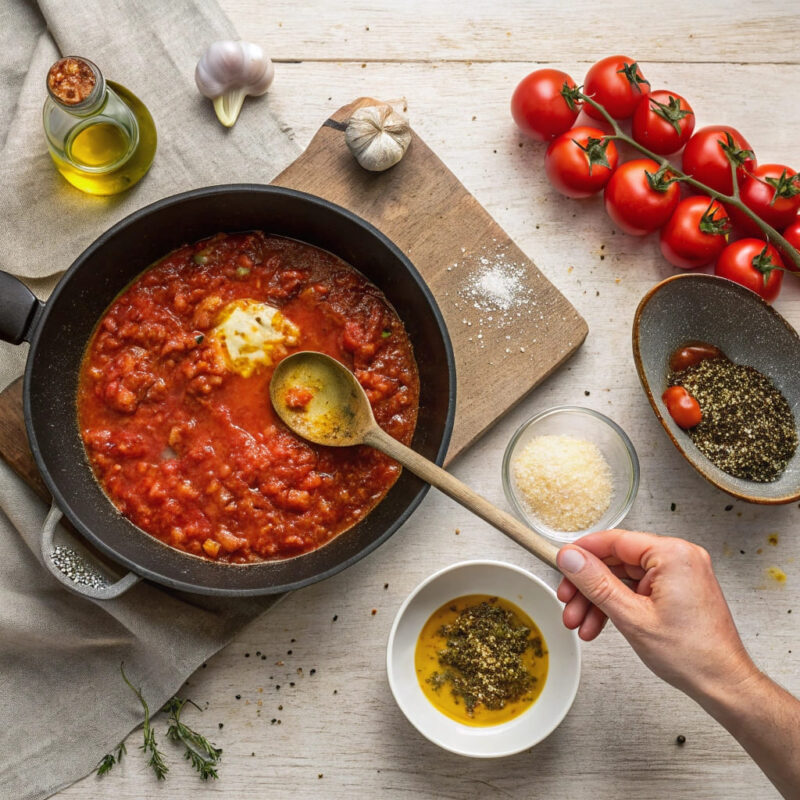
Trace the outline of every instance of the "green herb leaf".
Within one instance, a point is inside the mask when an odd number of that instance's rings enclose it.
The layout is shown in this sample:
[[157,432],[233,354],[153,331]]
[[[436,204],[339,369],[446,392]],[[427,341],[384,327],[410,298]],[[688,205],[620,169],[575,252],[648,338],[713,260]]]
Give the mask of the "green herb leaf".
[[125,743],[121,742],[117,747],[113,753],[106,754],[101,761],[97,768],[97,775],[102,776],[106,774],[112,769],[114,765],[121,762],[123,755],[127,753]]
[[251,272],[250,268],[246,267],[241,267],[241,266],[236,269],[236,273],[235,273],[237,277],[242,278],[248,276]]
[[204,337],[205,338],[203,334],[199,334],[195,336],[195,340],[196,344],[200,344],[204,341]]
[[140,688],[135,687],[128,678],[124,670],[124,663],[120,663],[120,669],[123,679],[139,700],[144,710],[143,735],[143,743],[140,748],[145,754],[150,753],[150,757],[147,763],[153,770],[158,780],[165,780],[168,768],[162,754],[158,749],[154,731],[150,722],[150,711]]
[[385,339],[389,338],[391,335],[391,330],[389,329],[384,329],[381,334],[381,338]]
[[164,707],[164,711],[168,714],[169,724],[167,735],[170,740],[182,743],[185,748],[184,756],[198,772],[202,781],[210,778],[218,779],[217,767],[221,759],[222,750],[216,747],[207,739],[181,721],[181,712],[186,704],[190,703],[200,710],[198,706],[190,700],[173,697]]

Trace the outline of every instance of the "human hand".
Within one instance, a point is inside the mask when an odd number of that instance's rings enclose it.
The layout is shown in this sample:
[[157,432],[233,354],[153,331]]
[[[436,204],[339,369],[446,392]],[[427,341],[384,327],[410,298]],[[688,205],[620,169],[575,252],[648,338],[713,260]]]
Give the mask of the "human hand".
[[684,540],[645,533],[611,530],[587,535],[560,550],[557,561],[564,577],[558,589],[558,598],[566,604],[563,613],[564,624],[571,629],[577,628],[580,638],[589,641],[598,636],[609,617],[642,660],[656,675],[697,699],[707,695],[723,684],[728,688],[754,676],[758,671],[744,648],[713,570],[707,550]]

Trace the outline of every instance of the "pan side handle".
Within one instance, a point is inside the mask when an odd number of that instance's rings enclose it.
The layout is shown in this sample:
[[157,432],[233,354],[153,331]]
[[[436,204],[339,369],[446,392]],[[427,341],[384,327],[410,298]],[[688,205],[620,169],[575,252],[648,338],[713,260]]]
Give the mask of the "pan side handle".
[[115,582],[109,583],[100,569],[74,550],[66,547],[56,547],[54,540],[56,526],[63,515],[54,502],[43,524],[41,535],[41,553],[44,564],[51,574],[72,592],[94,600],[109,600],[120,596],[142,579],[131,571]]
[[0,271],[0,339],[15,345],[29,340],[36,321],[44,306],[27,287],[23,282],[8,273]]

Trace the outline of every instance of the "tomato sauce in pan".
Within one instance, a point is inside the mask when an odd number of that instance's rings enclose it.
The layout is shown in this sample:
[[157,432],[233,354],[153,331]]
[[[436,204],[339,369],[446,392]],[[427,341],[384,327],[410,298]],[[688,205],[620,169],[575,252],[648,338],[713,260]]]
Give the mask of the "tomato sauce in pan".
[[419,379],[411,345],[402,323],[379,289],[339,258],[310,245],[258,232],[217,236],[174,251],[144,273],[111,304],[91,337],[81,369],[77,403],[80,430],[95,477],[119,511],[147,533],[182,551],[224,562],[245,563],[286,558],[316,549],[366,516],[399,477],[400,467],[388,457],[368,447],[325,448],[295,437],[274,414],[267,389],[276,362],[298,350],[317,350],[334,357],[354,371],[368,395],[378,424],[394,437],[409,445],[415,428],[419,398]]

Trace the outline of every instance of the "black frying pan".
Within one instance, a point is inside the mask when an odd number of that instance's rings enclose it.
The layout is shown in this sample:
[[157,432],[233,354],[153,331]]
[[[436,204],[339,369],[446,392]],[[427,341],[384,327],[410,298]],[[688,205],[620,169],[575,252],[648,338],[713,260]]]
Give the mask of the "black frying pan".
[[419,365],[421,390],[419,418],[411,447],[441,465],[449,443],[455,408],[455,364],[449,336],[433,296],[410,261],[378,230],[348,211],[317,197],[283,188],[255,185],[231,185],[200,189],[161,200],[125,218],[96,240],[69,268],[45,306],[38,302],[17,279],[0,272],[0,338],[16,343],[26,340],[31,344],[24,380],[24,407],[27,430],[34,457],[56,504],[82,535],[110,557],[138,575],[175,588],[203,594],[246,595],[275,593],[298,588],[332,575],[374,550],[399,528],[421,501],[428,487],[406,470],[381,503],[363,520],[316,551],[289,559],[249,565],[220,564],[180,552],[149,536],[118,513],[93,478],[78,429],[75,402],[80,363],[94,325],[117,294],[144,269],[176,247],[221,232],[256,230],[297,239],[335,253],[380,287],[406,325]]

